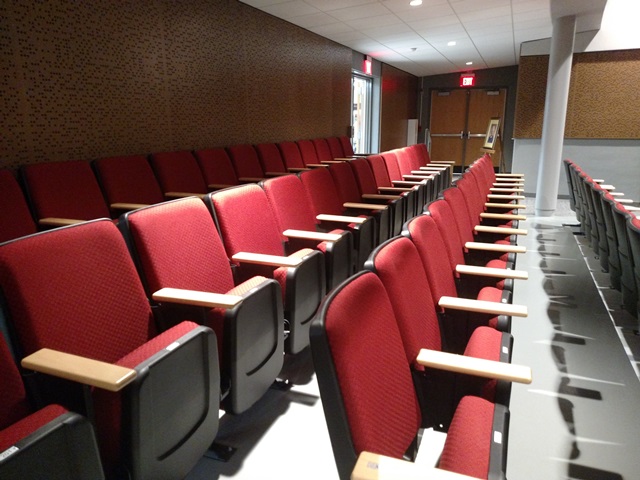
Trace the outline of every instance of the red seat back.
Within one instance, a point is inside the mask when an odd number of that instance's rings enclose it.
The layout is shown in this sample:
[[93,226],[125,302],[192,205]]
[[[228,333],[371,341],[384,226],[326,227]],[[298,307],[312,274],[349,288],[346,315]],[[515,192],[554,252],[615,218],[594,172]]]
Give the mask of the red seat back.
[[366,158],[371,167],[376,183],[378,187],[392,187],[393,185],[390,177],[388,172],[386,163],[382,155],[371,155]]
[[8,170],[0,170],[0,243],[16,238],[31,234],[36,232],[36,226],[31,214],[22,190],[12,173]]
[[251,178],[255,179],[264,178],[264,172],[260,163],[257,152],[252,145],[246,144],[227,147],[231,160],[239,179],[244,178]]
[[317,223],[314,213],[313,206],[309,198],[299,177],[295,175],[288,175],[269,179],[263,182],[262,185],[271,206],[274,212],[281,230],[292,229],[315,231]]
[[362,202],[361,194],[354,174],[348,163],[342,162],[343,163],[334,164],[328,169],[338,190],[340,196],[344,202]]
[[192,153],[188,151],[177,151],[175,152],[165,152],[155,153],[151,155],[150,162],[157,177],[163,193],[172,192],[178,192],[198,194],[203,194],[207,193],[207,186],[201,172],[196,160]]
[[153,204],[162,202],[164,198],[157,180],[146,157],[141,155],[113,157],[99,159],[94,162],[96,173],[107,199],[108,204],[121,203]]
[[275,143],[263,143],[255,146],[262,168],[265,173],[282,173],[287,171],[280,151]]
[[312,142],[315,148],[317,157],[319,162],[328,161],[333,161],[334,157],[325,138],[317,138],[312,140]]
[[344,158],[346,157],[339,139],[336,137],[327,137],[326,140],[330,150],[333,158]]
[[339,140],[342,146],[343,152],[345,157],[350,157],[354,155],[354,151],[353,146],[349,137],[344,136],[340,136]]
[[239,184],[237,176],[230,158],[227,152],[224,148],[213,148],[209,149],[198,150],[194,152],[196,158],[205,181],[207,185],[230,186]]
[[370,164],[366,159],[360,158],[362,159],[355,159],[349,162],[349,164],[354,173],[359,189],[362,194],[378,194],[378,185],[376,184],[376,180]]
[[278,147],[282,155],[286,168],[304,168],[305,164],[297,144],[294,142],[285,141],[278,144]]
[[312,141],[310,140],[299,140],[295,143],[297,143],[303,162],[305,166],[311,164],[318,164],[320,160],[319,159]]
[[344,213],[343,202],[330,173],[324,167],[311,170],[302,172],[300,178],[314,208],[315,215],[322,214],[331,214],[340,215]]

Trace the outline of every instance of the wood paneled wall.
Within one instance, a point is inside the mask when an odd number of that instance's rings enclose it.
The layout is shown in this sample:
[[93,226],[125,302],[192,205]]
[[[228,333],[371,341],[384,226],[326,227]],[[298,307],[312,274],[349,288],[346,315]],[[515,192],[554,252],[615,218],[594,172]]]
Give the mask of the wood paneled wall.
[[407,119],[417,118],[417,98],[419,82],[419,78],[383,63],[382,67],[381,118],[381,132],[380,151],[385,151],[407,145]]
[[[640,111],[640,94],[638,88],[640,84],[640,49],[628,50],[584,53],[574,54],[565,132],[565,138],[584,139],[640,139],[640,123],[637,116]],[[515,129],[514,136],[518,138],[541,138],[549,56],[527,56],[520,59]]]
[[265,142],[347,134],[350,118],[351,50],[234,0],[147,1],[87,2],[56,0],[41,2],[7,0],[0,3],[0,63],[2,67],[0,87],[0,167],[52,160],[91,159],[105,156]]

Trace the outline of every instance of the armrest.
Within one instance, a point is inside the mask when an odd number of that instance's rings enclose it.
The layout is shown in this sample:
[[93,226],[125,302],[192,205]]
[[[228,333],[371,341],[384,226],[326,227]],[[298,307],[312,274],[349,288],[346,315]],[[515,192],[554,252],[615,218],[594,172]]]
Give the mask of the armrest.
[[378,191],[381,192],[401,192],[399,193],[413,191],[414,189],[415,188],[403,187],[378,187]]
[[417,171],[412,169],[411,173],[420,174],[418,173],[429,172],[436,172],[445,171],[449,169],[449,167],[447,166],[421,166]]
[[351,161],[358,157],[336,157],[332,160],[337,161],[343,162],[346,161]]
[[403,197],[399,196],[401,195],[381,194],[363,194],[362,197],[363,199],[380,200],[395,200]]
[[473,357],[426,349],[421,349],[417,357],[417,363],[423,366],[449,371],[482,377],[521,383],[528,384],[532,383],[532,373],[530,367]]
[[473,228],[476,232],[489,233],[503,234],[508,235],[527,235],[527,231],[526,229],[498,227],[494,227],[481,225],[477,225]]
[[499,268],[486,267],[471,265],[464,265],[460,264],[456,266],[456,272],[463,274],[483,276],[502,278],[506,278],[524,280],[528,279],[528,272],[520,270],[505,269]]
[[501,178],[523,178],[525,174],[521,173],[496,173],[495,176]]
[[364,217],[347,216],[341,215],[324,214],[320,214],[316,216],[317,220],[321,221],[334,222],[351,223],[355,223],[360,224],[365,222],[368,219]]
[[342,204],[344,208],[358,209],[375,210],[384,210],[388,208],[387,205],[363,203],[351,202],[346,202]]
[[195,196],[199,197],[203,197],[205,195],[200,193],[180,192],[165,192],[164,195],[169,198],[181,198]]
[[631,212],[634,211],[640,211],[640,207],[630,206],[625,206],[626,209]]
[[608,193],[612,196],[617,197],[615,196],[619,196],[621,197],[625,195],[623,192],[617,192],[609,191]]
[[237,185],[225,184],[208,184],[208,189],[213,190],[218,190],[231,187]]
[[240,262],[279,267],[294,267],[299,265],[302,261],[302,259],[294,257],[290,257],[271,255],[246,252],[238,252],[232,256],[232,260]]
[[125,202],[116,202],[118,203],[114,203],[110,204],[110,208],[114,209],[131,211],[132,210],[136,210],[150,205],[148,204],[129,203]]
[[492,194],[488,194],[487,197],[489,199],[500,199],[511,200],[518,199],[518,200],[527,198],[523,195],[512,195]]
[[275,177],[282,176],[290,174],[289,172],[265,172],[265,176],[270,177]]
[[631,199],[617,199],[615,200],[619,203],[628,204],[634,203],[635,202]]
[[427,164],[427,166],[432,165],[441,165],[454,166],[456,162],[454,161],[448,161],[440,160],[438,161],[431,161],[431,162]]
[[525,220],[528,218],[524,215],[514,214],[505,214],[493,213],[483,212],[479,214],[481,218],[495,219],[508,220]]
[[491,251],[505,253],[526,253],[526,247],[522,246],[487,243],[477,242],[465,242],[465,248],[469,250],[476,250]]
[[311,170],[308,168],[292,167],[290,167],[286,169],[292,173],[296,173]]
[[433,468],[408,461],[368,452],[361,452],[351,475],[351,480],[423,480],[427,479],[432,480],[477,480],[475,478],[441,469]]
[[239,182],[250,183],[258,183],[264,180],[264,178],[258,177],[241,177],[237,179]]
[[513,193],[520,192],[524,192],[524,189],[522,188],[511,187],[507,188],[494,187],[490,187],[489,191],[494,192],[504,192],[509,193],[509,192]]
[[38,222],[40,225],[58,227],[82,223],[86,220],[72,219],[61,218],[51,217],[47,217],[39,220]]
[[135,379],[138,374],[135,370],[104,362],[46,348],[44,348],[22,359],[21,363],[24,368],[51,375],[111,391],[118,391]]
[[609,190],[611,191],[615,190],[615,186],[610,184],[600,184],[600,187],[605,190]]
[[[434,178],[433,175],[403,175],[403,179],[408,180],[421,180],[430,179]],[[394,185],[396,184],[396,181],[393,181]]]
[[163,288],[152,294],[153,300],[161,302],[163,301],[168,302],[212,308],[220,308],[229,309],[234,307],[242,301],[242,297],[235,295],[230,295],[175,288]]
[[503,181],[497,181],[492,184],[492,186],[497,187],[515,187],[515,188],[524,186],[524,182]]
[[597,178],[592,178],[592,181],[599,184],[604,183],[605,180],[603,179],[598,178],[596,179]]
[[447,308],[455,310],[460,310],[497,315],[503,315],[523,317],[528,316],[528,311],[526,306],[522,305],[507,304],[495,302],[444,296],[439,299],[438,305],[443,308]]
[[328,168],[329,166],[328,164],[324,164],[320,163],[321,164],[306,164],[306,167],[319,168],[317,167]]
[[332,160],[322,160],[321,163],[324,164],[335,164],[344,163],[345,161],[349,161],[353,159],[347,159],[343,160],[339,159],[334,159]]
[[286,229],[283,233],[286,237],[321,241],[338,241],[341,237],[341,235],[321,232],[309,231],[298,230],[292,229]]
[[426,184],[426,181],[422,180],[423,181],[396,181],[392,181],[392,185],[405,186],[412,187]]
[[485,207],[495,208],[514,209],[522,209],[526,208],[526,205],[507,203],[497,203],[487,202],[486,204],[485,202]]

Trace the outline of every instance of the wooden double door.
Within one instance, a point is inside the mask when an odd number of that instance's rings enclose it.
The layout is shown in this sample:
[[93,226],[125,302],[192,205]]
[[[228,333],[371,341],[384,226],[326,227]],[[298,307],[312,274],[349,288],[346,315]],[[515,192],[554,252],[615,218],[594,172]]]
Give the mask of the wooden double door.
[[507,92],[505,87],[500,89],[461,89],[433,90],[431,94],[431,103],[430,126],[431,147],[430,154],[432,161],[455,161],[456,170],[463,170],[484,153],[482,149],[490,118],[500,118],[500,135],[494,146],[495,151],[492,155],[494,167],[500,167],[502,140],[503,122]]

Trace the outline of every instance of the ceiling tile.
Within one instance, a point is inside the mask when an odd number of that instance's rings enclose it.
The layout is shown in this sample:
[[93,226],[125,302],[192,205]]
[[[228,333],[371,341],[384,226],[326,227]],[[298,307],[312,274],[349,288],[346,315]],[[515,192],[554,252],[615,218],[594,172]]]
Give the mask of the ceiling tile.
[[320,11],[301,0],[292,1],[266,6],[261,9],[265,12],[280,18],[289,19],[298,16],[312,14]]

